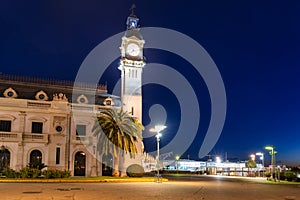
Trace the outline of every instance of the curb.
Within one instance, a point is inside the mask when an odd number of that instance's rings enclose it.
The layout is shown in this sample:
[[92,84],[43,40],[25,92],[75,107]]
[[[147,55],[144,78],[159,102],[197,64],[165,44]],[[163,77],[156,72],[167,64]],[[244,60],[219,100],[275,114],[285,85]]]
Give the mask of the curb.
[[[143,178],[139,179],[135,178],[129,179],[131,178],[126,179],[110,178],[108,179],[88,179],[84,180],[60,179],[43,179],[45,180],[37,179],[0,179],[0,183],[105,183],[124,182],[155,182],[155,178]],[[163,177],[162,182],[168,182],[168,179],[164,178]]]

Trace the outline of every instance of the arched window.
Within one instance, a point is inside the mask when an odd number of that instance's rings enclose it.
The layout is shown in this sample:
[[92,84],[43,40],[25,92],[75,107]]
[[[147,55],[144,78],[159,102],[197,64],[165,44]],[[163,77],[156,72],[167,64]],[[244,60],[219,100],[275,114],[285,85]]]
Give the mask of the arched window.
[[30,154],[30,164],[37,165],[42,163],[42,155],[41,151],[37,150],[33,150]]
[[74,176],[85,176],[86,162],[86,156],[84,152],[80,151],[75,154],[74,165]]
[[5,170],[3,169],[8,169],[10,166],[10,151],[3,146],[1,146],[0,149],[0,171]]

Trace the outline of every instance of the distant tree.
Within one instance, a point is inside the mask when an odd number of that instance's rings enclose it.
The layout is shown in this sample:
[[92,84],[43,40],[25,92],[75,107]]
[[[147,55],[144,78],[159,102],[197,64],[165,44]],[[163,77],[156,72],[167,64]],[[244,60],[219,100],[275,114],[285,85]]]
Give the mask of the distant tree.
[[290,170],[293,172],[300,173],[300,167],[299,166],[297,167],[291,166],[293,167],[287,167],[292,169]]
[[128,114],[128,112],[124,112],[121,110],[118,111],[114,109],[106,110],[101,112],[95,121],[92,131],[97,138],[97,149],[100,154],[112,152],[114,156],[114,165],[113,176],[119,176],[119,157],[122,149],[125,153],[129,153],[131,157],[135,157],[138,152],[136,145],[137,139],[142,139],[142,131],[144,128],[137,118],[135,118]]
[[245,164],[246,168],[256,168],[257,166],[256,162],[253,160],[248,160]]

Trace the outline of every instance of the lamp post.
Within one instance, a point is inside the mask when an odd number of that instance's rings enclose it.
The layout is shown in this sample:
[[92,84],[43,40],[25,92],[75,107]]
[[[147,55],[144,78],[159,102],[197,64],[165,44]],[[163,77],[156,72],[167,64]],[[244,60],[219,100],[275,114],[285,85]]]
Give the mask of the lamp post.
[[262,166],[262,174],[263,172],[262,176],[264,177],[264,153],[260,152],[257,152],[256,155],[261,157],[260,158],[260,159],[262,163],[261,162]]
[[260,159],[262,163],[262,167],[264,167],[264,153],[260,152],[257,152],[256,155],[261,157],[260,158]]
[[271,152],[270,151],[271,157],[272,172],[271,170],[272,173],[272,177],[274,181],[275,179],[275,150],[274,152],[275,147],[273,146],[266,146],[265,148],[266,150],[270,150]]
[[175,158],[176,160],[176,168],[178,174],[178,162],[180,158],[181,157],[177,155]]
[[160,167],[159,160],[159,151],[160,147],[159,146],[160,138],[162,135],[160,132],[164,130],[167,127],[163,125],[156,125],[154,129],[150,129],[151,132],[156,132],[157,134],[156,133],[157,149],[157,173],[156,177],[157,175],[157,181],[155,182],[161,182],[159,171]]

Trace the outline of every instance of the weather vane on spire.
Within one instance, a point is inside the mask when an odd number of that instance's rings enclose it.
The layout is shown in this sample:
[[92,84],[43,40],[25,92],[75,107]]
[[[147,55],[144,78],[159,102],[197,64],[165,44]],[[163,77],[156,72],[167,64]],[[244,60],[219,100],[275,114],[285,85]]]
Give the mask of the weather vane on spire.
[[131,7],[129,10],[131,10],[131,14],[134,15],[134,10],[136,7],[135,3],[134,5],[133,3]]
[[129,10],[131,10],[131,14],[130,15],[127,19],[127,30],[131,29],[135,29],[138,28],[138,21],[139,21],[138,17],[134,14],[134,10],[136,7],[135,3],[134,5],[133,3],[131,7]]

